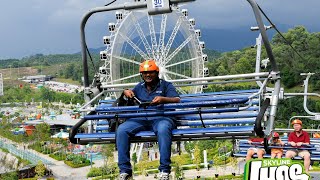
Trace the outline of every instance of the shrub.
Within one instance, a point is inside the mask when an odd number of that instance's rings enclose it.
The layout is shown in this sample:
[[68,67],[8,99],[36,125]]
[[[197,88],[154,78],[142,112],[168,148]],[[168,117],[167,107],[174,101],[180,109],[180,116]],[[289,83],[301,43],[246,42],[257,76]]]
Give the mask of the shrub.
[[51,154],[50,153],[49,157],[53,158],[59,161],[64,160],[65,160],[67,156],[66,155],[66,154],[59,152],[55,152],[57,153]]
[[8,172],[10,173],[1,174],[0,177],[1,180],[9,180],[18,179],[18,173],[16,172]]
[[88,159],[85,163],[79,164],[73,164],[73,162],[71,161],[66,161],[65,159],[64,163],[69,166],[73,168],[77,168],[91,165],[90,161]]
[[102,168],[93,167],[93,169],[92,167],[87,175],[87,177],[92,177],[101,176],[102,174]]
[[80,155],[72,154],[71,154],[67,156],[65,161],[64,162],[71,167],[76,168],[91,165],[90,160],[88,160],[84,157]]

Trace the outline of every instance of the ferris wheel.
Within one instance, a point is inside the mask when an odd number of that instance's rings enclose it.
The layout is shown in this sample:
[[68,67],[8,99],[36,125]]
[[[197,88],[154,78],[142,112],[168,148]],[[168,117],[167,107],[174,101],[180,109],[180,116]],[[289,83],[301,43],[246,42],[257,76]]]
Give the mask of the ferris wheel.
[[[143,60],[150,59],[154,59],[157,63],[160,69],[159,75],[161,79],[170,80],[179,79],[200,78],[210,74],[204,64],[208,61],[207,55],[203,53],[205,47],[205,43],[199,40],[201,33],[200,29],[195,29],[195,19],[188,17],[188,10],[174,7],[172,13],[168,14],[149,16],[146,11],[116,11],[116,22],[108,24],[109,35],[103,37],[103,41],[106,46],[105,50],[100,52],[100,58],[103,64],[99,69],[100,82],[107,85],[112,84],[121,84],[141,81],[139,70],[139,65]],[[181,94],[188,93],[202,93],[203,85],[178,88]]]

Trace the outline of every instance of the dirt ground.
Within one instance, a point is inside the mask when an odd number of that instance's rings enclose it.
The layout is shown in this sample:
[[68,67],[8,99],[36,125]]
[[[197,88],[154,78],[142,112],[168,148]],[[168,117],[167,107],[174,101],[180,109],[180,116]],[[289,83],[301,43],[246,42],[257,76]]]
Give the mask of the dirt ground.
[[38,70],[34,68],[30,67],[22,67],[18,68],[14,68],[0,69],[0,73],[2,73],[3,79],[10,79],[11,76],[11,79],[15,79],[22,78],[24,76],[29,76],[36,75],[38,74]]

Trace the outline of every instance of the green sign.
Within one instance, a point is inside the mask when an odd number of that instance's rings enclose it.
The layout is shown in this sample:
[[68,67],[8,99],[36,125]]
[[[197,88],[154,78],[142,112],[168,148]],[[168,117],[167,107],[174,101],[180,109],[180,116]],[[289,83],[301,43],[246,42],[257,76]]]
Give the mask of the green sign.
[[307,180],[311,179],[309,175],[307,174],[306,173],[303,165],[297,162],[292,161],[291,159],[284,158],[282,159],[263,159],[251,160],[246,163],[245,168],[244,176],[244,180]]

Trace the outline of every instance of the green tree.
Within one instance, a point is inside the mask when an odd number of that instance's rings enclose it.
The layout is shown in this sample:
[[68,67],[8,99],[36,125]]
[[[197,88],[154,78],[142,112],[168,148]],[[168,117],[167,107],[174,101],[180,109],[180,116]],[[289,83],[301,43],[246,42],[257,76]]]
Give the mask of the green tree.
[[35,166],[36,177],[39,178],[43,177],[45,173],[46,169],[43,163],[41,162],[43,161],[38,161],[38,163],[36,167]]
[[246,58],[242,57],[244,58],[241,58],[237,61],[235,65],[234,64],[235,71],[237,74],[240,73],[249,73],[253,72],[254,69],[251,67],[253,67],[250,63],[250,61]]
[[16,172],[8,172],[10,173],[1,174],[0,177],[1,180],[18,180],[19,178],[18,177],[18,173]]
[[184,160],[183,156],[179,155],[174,159],[173,163],[175,175],[176,179],[180,179],[182,178],[183,180],[184,176],[183,169],[182,170],[182,165],[184,165],[185,159]]
[[201,151],[198,145],[195,145],[194,153],[194,157],[193,162],[196,166],[196,168],[199,172],[200,168],[201,160]]
[[54,101],[55,93],[55,92],[51,90],[44,87],[42,87],[40,93],[41,91],[41,96],[43,99],[44,100],[49,100],[47,101],[52,102]]
[[137,162],[137,155],[135,151],[132,156],[133,168],[132,167],[133,171],[133,173]]
[[43,123],[39,124],[35,126],[36,130],[32,133],[33,139],[35,139],[39,142],[46,141],[50,139],[50,125],[46,123]]
[[108,162],[113,162],[114,155],[113,153],[115,149],[115,145],[113,144],[107,144],[102,146],[102,150],[101,152],[104,157],[106,157],[105,166],[106,164],[107,166]]

